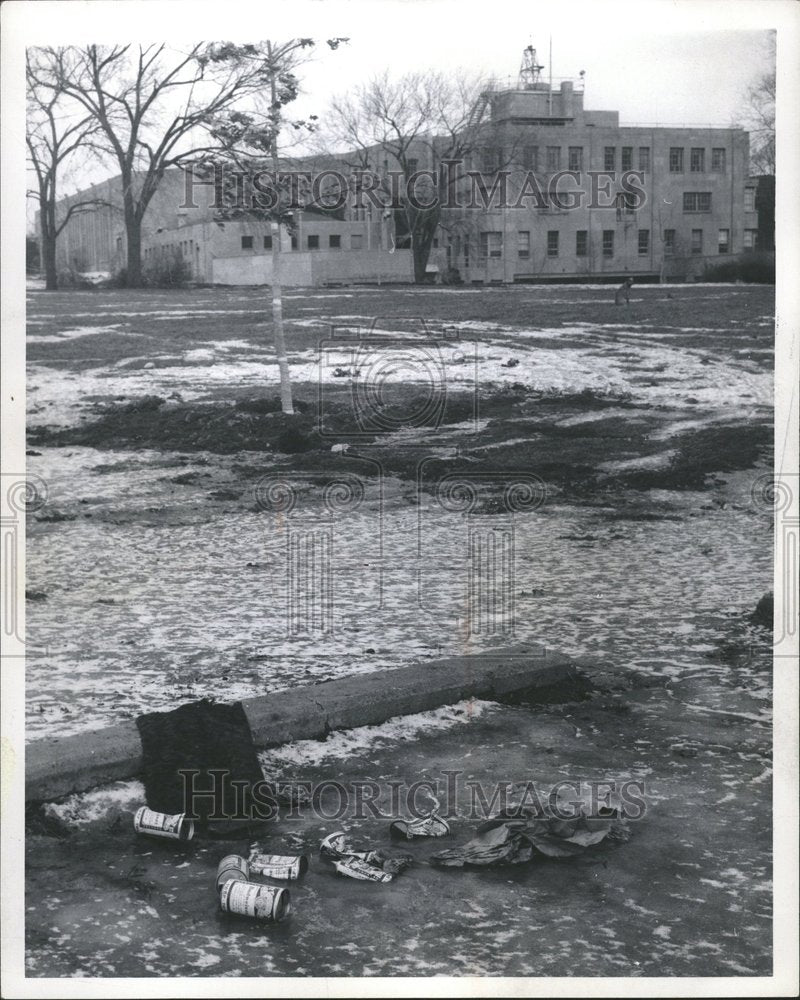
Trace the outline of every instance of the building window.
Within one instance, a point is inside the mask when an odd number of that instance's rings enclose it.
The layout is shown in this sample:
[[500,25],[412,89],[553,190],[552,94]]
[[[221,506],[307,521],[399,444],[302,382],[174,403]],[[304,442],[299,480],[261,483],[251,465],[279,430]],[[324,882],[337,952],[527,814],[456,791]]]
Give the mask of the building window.
[[726,172],[726,148],[712,148],[711,168],[713,172],[724,173]]
[[329,235],[329,249],[341,249],[341,236],[337,234]]
[[568,149],[568,169],[571,171],[578,171],[582,170],[583,162],[583,147],[575,146],[570,146]]
[[650,147],[640,147],[639,150],[638,167],[641,172],[650,172]]
[[614,171],[616,168],[616,147],[604,147],[604,171]]
[[691,255],[701,255],[703,251],[703,229],[693,229],[691,232]]
[[560,170],[560,161],[561,147],[549,146],[546,149],[546,162],[548,171],[556,171]]
[[291,249],[293,250],[297,250],[298,248],[298,240],[297,236],[293,235],[291,237]]
[[470,253],[470,244],[469,237],[464,236],[464,240],[463,251],[465,267],[469,267]]
[[418,158],[408,158],[407,160],[408,174],[409,176],[413,174],[417,171],[418,167]]
[[603,230],[603,257],[613,257],[614,253],[614,238],[615,234],[613,230]]
[[518,231],[518,257],[521,259],[528,259],[530,256],[530,231]]
[[499,231],[485,231],[480,234],[481,243],[480,248],[481,257],[486,258],[498,258],[502,257],[502,233]]
[[758,231],[753,229],[744,229],[744,250],[752,250],[757,248],[757,237]]
[[268,236],[264,236],[263,241],[263,249],[268,250],[272,250],[272,235]]
[[683,211],[688,213],[707,212],[711,211],[711,192],[684,192],[683,199]]
[[702,148],[692,148],[690,152],[690,172],[705,172],[705,150]]
[[241,249],[245,250],[253,248],[253,236],[249,235],[243,235],[241,238]]
[[718,234],[718,254],[725,254],[729,253],[730,233],[729,229],[725,228],[726,229],[719,229]]
[[559,253],[559,231],[548,231],[547,236],[547,257],[557,257]]
[[319,235],[309,235],[307,238],[307,250],[315,250],[319,249]]
[[616,196],[616,213],[618,220],[623,214],[634,214],[636,210],[636,195],[632,192],[619,192]]
[[641,256],[645,256],[649,254],[650,244],[650,233],[649,229],[640,229],[638,232],[638,254]]
[[751,212],[755,211],[755,188],[745,188],[744,209],[747,212]]
[[538,146],[525,146],[523,149],[523,169],[527,171],[538,171]]
[[684,169],[683,163],[684,159],[684,148],[672,147],[669,154],[669,172],[682,173]]
[[588,231],[584,230],[576,231],[576,256],[581,257],[587,256],[588,244]]
[[669,256],[673,255],[675,251],[675,239],[676,231],[673,229],[665,229],[663,234],[664,250],[664,255]]
[[355,250],[359,250],[363,248],[363,234],[351,234],[351,249]]
[[621,169],[624,171],[628,171],[633,169],[633,147],[623,146],[621,153]]

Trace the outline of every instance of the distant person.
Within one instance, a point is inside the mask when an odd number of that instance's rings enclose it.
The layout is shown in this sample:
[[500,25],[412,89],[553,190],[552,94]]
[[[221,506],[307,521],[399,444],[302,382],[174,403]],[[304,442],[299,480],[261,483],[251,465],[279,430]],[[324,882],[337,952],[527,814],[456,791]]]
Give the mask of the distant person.
[[629,305],[630,297],[630,289],[633,284],[633,278],[629,277],[617,288],[615,296],[615,305],[620,305],[624,296],[625,303]]

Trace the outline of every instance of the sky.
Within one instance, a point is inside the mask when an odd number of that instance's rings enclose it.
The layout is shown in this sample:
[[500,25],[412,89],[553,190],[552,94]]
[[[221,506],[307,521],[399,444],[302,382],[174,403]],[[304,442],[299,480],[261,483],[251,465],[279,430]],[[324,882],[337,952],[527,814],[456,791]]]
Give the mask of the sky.
[[[736,121],[746,89],[758,76],[770,70],[769,11],[779,0],[651,0],[599,2],[532,0],[269,0],[255,5],[229,0],[225,5],[186,0],[97,0],[91,3],[67,0],[53,5],[47,2],[27,4],[32,16],[25,23],[27,45],[144,40],[167,41],[177,46],[201,39],[257,40],[310,36],[321,42],[327,37],[346,36],[351,41],[334,52],[322,43],[301,73],[303,93],[292,109],[293,118],[315,113],[323,119],[329,100],[386,69],[395,74],[432,68],[445,71],[463,68],[514,85],[525,46],[534,44],[545,79],[551,72],[549,54],[552,41],[552,76],[575,78],[585,70],[585,108],[617,111],[625,124],[699,124],[729,126]],[[91,182],[109,175],[108,169],[92,168]]]

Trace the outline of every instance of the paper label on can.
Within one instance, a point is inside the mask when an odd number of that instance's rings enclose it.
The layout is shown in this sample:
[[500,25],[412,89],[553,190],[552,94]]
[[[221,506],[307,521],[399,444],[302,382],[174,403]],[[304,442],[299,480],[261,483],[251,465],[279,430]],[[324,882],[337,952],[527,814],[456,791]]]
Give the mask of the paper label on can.
[[278,894],[286,890],[239,881],[227,881],[223,887],[221,897],[222,906],[230,912],[242,915],[263,919],[272,918],[274,906]]
[[265,876],[277,879],[298,879],[303,869],[303,858],[298,856],[286,856],[257,854],[250,859],[251,870]]
[[392,875],[365,862],[358,858],[351,856],[342,861],[335,862],[334,866],[337,872],[352,878],[377,882],[382,883],[387,883],[392,881]]
[[299,864],[300,858],[297,856],[286,856],[266,854],[255,854],[250,859],[251,863],[257,865],[270,865],[290,867],[294,864]]
[[136,827],[138,831],[173,837],[179,837],[181,823],[184,818],[183,814],[170,815],[153,811],[143,806],[136,815]]

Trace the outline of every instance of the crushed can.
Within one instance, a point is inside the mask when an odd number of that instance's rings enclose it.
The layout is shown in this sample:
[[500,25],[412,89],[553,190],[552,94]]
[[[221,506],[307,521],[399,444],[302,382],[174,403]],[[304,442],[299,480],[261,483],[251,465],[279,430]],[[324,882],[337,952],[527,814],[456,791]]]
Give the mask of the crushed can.
[[298,856],[286,856],[254,853],[250,858],[249,863],[250,871],[265,877],[282,880],[298,880],[308,869],[309,865],[308,858],[302,855]]
[[186,819],[184,813],[172,815],[157,812],[146,807],[142,807],[137,810],[134,819],[134,827],[137,833],[183,841],[190,841],[194,834],[194,821]]
[[346,834],[340,831],[329,835],[322,842],[320,846],[320,856],[330,861],[353,858],[369,864],[379,862],[377,851],[354,851],[349,849],[346,843]]
[[393,875],[357,857],[351,855],[334,862],[334,867],[337,873],[344,876],[356,879],[381,883],[390,883],[393,879]]
[[448,836],[451,832],[449,824],[435,812],[428,815],[409,821],[399,820],[392,823],[389,830],[392,839],[412,840],[416,838],[431,837],[435,838]]
[[222,858],[218,865],[216,883],[218,892],[226,882],[230,880],[249,882],[250,871],[248,862],[245,858],[235,855],[229,855]]
[[265,921],[278,922],[288,917],[291,909],[290,893],[286,888],[271,886],[233,879],[229,879],[222,887],[220,893],[220,907],[225,912]]

